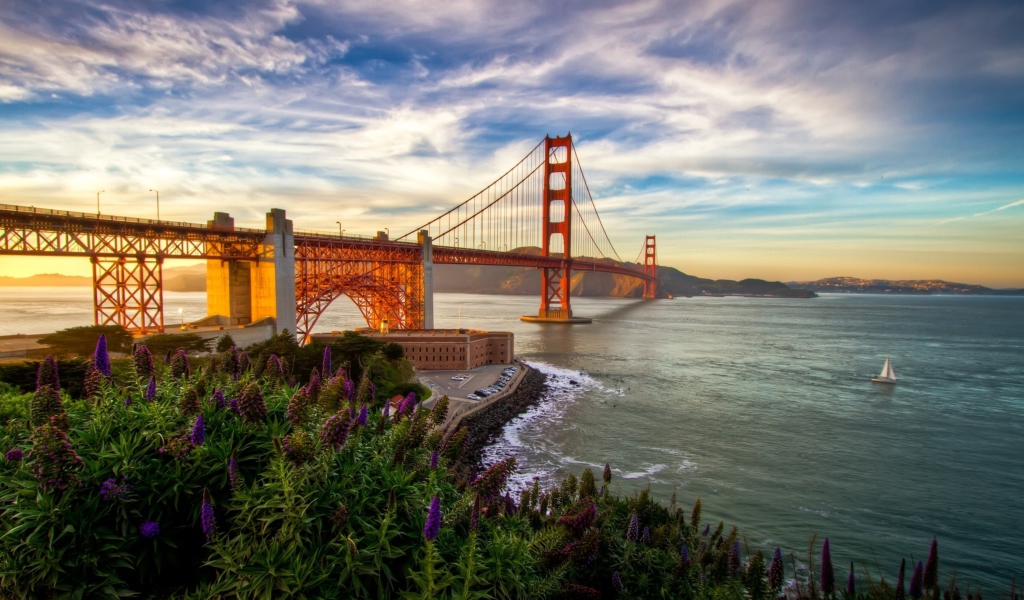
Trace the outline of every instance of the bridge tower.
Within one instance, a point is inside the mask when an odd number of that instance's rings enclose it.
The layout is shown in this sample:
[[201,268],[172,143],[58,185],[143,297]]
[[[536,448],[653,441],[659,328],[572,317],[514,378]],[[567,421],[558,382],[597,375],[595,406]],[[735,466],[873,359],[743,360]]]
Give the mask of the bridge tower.
[[[644,253],[644,274],[656,279],[657,273],[656,248],[656,236],[652,235],[648,235],[645,240]],[[644,281],[644,298],[649,299],[656,298],[657,290],[657,280]]]
[[94,321],[96,325],[120,325],[128,330],[147,334],[164,332],[162,267],[163,257],[149,257],[139,252],[135,257],[100,258],[94,255],[90,257],[93,267]]
[[566,323],[590,323],[590,319],[573,317],[570,303],[572,258],[571,254],[572,190],[572,138],[570,133],[563,137],[545,136],[545,158],[542,197],[542,257],[561,256],[561,263],[558,267],[542,268],[541,304],[537,316],[525,315],[520,318],[524,321]]

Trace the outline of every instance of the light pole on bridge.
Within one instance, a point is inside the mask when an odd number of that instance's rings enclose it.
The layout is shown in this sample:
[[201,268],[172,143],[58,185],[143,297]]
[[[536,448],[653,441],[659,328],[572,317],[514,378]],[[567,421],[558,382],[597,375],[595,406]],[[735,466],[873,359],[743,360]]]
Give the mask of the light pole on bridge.
[[105,190],[99,190],[101,191],[97,191],[96,195],[97,201],[97,216],[101,215],[100,210],[100,195],[101,193],[105,193]]
[[160,221],[159,195],[159,190],[152,189],[148,190],[151,192],[155,192],[156,194],[156,199],[157,217],[157,221]]
[[339,237],[343,237],[344,232],[345,230],[341,228],[341,222],[339,221],[335,223],[338,225],[339,229]]

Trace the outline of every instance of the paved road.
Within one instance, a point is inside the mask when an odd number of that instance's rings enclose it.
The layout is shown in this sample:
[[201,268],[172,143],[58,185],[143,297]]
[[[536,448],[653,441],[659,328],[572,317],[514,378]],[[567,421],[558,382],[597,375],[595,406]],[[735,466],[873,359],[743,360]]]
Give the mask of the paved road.
[[[500,379],[503,370],[509,366],[508,364],[492,364],[470,370],[432,371],[419,371],[418,375],[419,381],[433,390],[435,399],[441,395],[448,395],[451,405],[449,417],[453,416],[477,405],[478,401],[470,400],[465,397],[476,390],[488,387]],[[451,378],[457,375],[461,375],[467,378],[462,381],[456,381]]]

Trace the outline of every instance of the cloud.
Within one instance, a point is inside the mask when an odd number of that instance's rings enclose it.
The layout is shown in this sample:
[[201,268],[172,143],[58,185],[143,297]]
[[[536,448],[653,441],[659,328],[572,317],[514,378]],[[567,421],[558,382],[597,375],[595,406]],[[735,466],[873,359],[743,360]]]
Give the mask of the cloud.
[[975,214],[972,216],[977,217],[984,216],[990,214],[1008,209],[1014,207],[1024,205],[1024,199],[1007,204],[1003,205],[991,210]]
[[[528,2],[460,1],[429,6],[410,1],[125,2],[9,2],[0,23],[0,195],[5,201],[87,209],[94,189],[107,189],[111,209],[150,210],[139,201],[152,186],[165,191],[169,214],[194,221],[207,218],[211,202],[257,224],[266,208],[283,205],[303,224],[345,220],[354,229],[411,229],[476,192],[521,158],[543,135],[573,132],[594,198],[618,247],[630,246],[644,229],[701,227],[716,234],[710,252],[771,231],[799,246],[819,229],[870,238],[873,220],[912,226],[959,218],[963,197],[983,207],[1024,190],[1024,62],[1024,7],[1009,1],[943,6],[927,2],[838,4],[799,0],[759,3],[722,0],[565,3]],[[683,243],[667,239],[661,256],[681,262],[689,256]]]

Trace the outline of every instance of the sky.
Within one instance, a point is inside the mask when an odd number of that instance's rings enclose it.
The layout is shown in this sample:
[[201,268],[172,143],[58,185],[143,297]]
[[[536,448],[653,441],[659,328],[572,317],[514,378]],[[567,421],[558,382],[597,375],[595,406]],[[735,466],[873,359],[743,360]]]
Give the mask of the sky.
[[[511,167],[546,135],[572,134],[598,210],[623,259],[637,254],[645,234],[657,234],[659,262],[702,277],[805,280],[831,276],[902,279],[941,279],[1000,287],[1024,286],[1024,2],[776,0],[769,2],[558,2],[197,0],[5,1],[0,12],[0,203],[95,212],[98,190],[103,213],[155,218],[157,188],[162,218],[205,223],[214,210],[230,212],[239,226],[261,227],[270,207],[285,208],[298,229],[332,230],[340,220],[348,233],[411,230],[474,194]],[[0,257],[0,274],[21,276],[36,272],[90,273],[87,260]]]

